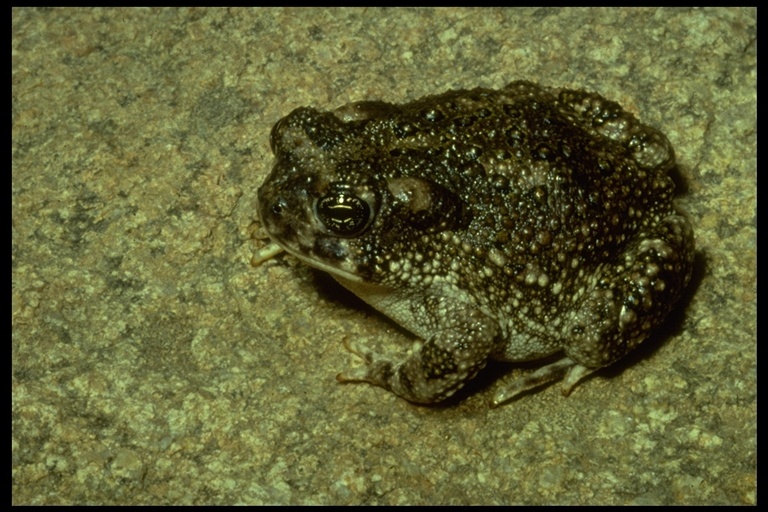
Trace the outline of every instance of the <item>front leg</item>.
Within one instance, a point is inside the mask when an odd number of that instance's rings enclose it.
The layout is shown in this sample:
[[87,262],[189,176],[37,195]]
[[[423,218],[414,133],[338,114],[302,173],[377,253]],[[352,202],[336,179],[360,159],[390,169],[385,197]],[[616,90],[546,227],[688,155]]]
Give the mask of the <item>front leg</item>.
[[494,320],[467,305],[460,305],[448,311],[441,309],[442,317],[437,323],[437,329],[423,344],[403,361],[393,362],[379,357],[362,347],[355,347],[345,340],[346,348],[360,357],[368,364],[357,372],[337,374],[338,382],[366,382],[382,387],[407,400],[418,403],[434,403],[451,396],[484,367],[488,358],[497,351],[502,341],[499,326]]

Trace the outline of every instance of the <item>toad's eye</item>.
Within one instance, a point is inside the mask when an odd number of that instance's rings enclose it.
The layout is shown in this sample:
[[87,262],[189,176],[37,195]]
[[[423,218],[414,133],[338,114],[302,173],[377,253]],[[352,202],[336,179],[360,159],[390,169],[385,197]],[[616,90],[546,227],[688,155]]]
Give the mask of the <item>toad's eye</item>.
[[315,208],[316,215],[327,229],[334,235],[341,237],[355,237],[366,229],[372,219],[372,209],[369,203],[348,190],[333,190],[328,194],[316,201]]

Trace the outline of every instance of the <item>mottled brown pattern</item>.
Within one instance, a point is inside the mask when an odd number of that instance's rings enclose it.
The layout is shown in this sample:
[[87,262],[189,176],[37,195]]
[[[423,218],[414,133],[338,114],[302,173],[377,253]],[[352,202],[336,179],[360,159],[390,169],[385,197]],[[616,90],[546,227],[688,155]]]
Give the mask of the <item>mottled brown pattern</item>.
[[273,242],[306,263],[331,273],[340,283],[423,339],[423,345],[405,360],[391,362],[350,345],[368,364],[357,372],[339,375],[339,381],[367,381],[414,402],[431,403],[450,396],[483,367],[489,358],[511,361],[536,359],[563,351],[563,358],[502,389],[493,402],[499,404],[534,386],[564,377],[565,394],[584,376],[617,360],[645,339],[670,311],[689,280],[695,247],[690,223],[673,206],[674,184],[667,174],[676,162],[667,138],[601,96],[583,91],[547,89],[521,80],[501,90],[480,89],[453,91],[401,105],[372,102],[352,103],[329,113],[301,107],[276,123],[270,141],[276,158],[273,171],[259,190],[260,217]]

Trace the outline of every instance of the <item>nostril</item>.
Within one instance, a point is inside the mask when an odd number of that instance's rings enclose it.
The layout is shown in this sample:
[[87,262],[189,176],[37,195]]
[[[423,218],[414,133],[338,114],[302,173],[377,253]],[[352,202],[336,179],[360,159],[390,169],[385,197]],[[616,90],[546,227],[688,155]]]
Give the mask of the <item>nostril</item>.
[[273,214],[277,215],[281,215],[286,207],[286,202],[283,198],[279,198],[273,202],[271,206],[271,210]]

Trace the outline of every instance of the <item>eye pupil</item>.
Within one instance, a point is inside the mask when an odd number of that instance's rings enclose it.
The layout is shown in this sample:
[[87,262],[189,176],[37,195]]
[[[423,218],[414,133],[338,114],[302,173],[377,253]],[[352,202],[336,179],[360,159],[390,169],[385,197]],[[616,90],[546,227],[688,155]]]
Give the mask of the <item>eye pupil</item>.
[[327,229],[340,236],[354,236],[358,234],[368,225],[371,215],[371,209],[367,202],[356,196],[344,191],[336,191],[318,200],[316,210],[318,217]]

